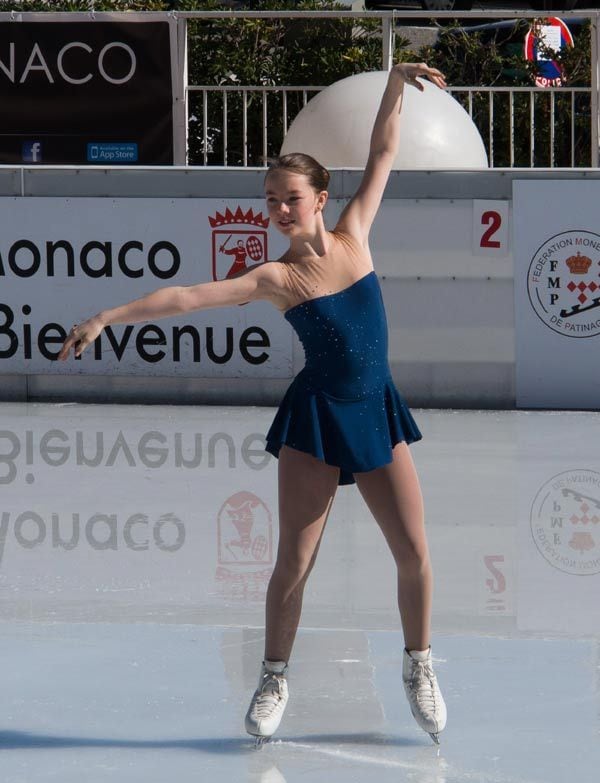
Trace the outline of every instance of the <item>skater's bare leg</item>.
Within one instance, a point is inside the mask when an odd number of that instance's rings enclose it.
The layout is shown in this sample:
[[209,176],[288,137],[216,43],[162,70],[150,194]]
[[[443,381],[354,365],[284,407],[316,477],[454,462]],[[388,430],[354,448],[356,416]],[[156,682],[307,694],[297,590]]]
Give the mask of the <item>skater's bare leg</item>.
[[314,564],[325,525],[338,484],[339,469],[328,465],[308,454],[283,446],[279,455],[278,472],[279,480],[279,542],[276,564],[268,587],[266,604],[265,659],[276,661],[289,661],[301,613],[303,593],[307,578]]
[[406,648],[410,650],[424,650],[430,645],[430,620],[433,584],[432,573],[424,523],[423,499],[416,470],[407,444],[403,442],[396,445],[393,451],[393,462],[375,470],[354,475],[358,488],[383,532],[396,563],[398,572],[398,602],[404,633]]

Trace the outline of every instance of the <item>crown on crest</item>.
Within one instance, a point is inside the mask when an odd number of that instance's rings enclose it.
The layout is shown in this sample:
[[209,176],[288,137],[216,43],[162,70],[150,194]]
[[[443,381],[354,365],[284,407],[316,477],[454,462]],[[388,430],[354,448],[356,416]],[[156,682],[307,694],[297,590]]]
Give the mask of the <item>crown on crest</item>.
[[572,274],[586,274],[592,264],[592,260],[586,256],[582,256],[579,251],[578,251],[576,256],[571,256],[565,260],[569,269]]
[[594,548],[595,544],[594,540],[590,533],[586,531],[578,531],[573,533],[571,540],[568,543],[571,548],[578,551],[582,554],[584,552]]
[[263,228],[267,228],[269,224],[269,217],[263,217],[262,212],[255,214],[251,207],[245,212],[238,206],[234,213],[227,207],[223,215],[218,210],[215,216],[209,216],[208,220],[212,229],[219,226],[236,224],[255,225]]

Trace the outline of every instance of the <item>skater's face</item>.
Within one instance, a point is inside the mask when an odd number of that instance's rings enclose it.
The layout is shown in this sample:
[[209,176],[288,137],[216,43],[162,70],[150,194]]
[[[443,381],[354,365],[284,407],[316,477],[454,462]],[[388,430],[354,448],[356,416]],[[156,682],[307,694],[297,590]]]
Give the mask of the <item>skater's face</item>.
[[267,175],[265,186],[267,206],[270,219],[282,233],[291,236],[308,233],[314,230],[321,211],[327,199],[327,191],[317,192],[310,184],[306,175],[280,169],[276,169]]

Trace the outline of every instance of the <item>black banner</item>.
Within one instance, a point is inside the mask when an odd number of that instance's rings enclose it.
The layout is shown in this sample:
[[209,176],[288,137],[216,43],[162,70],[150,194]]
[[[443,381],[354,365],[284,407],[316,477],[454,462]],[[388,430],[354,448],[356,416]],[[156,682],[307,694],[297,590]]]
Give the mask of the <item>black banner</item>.
[[169,22],[93,22],[0,22],[0,164],[173,165],[173,108]]

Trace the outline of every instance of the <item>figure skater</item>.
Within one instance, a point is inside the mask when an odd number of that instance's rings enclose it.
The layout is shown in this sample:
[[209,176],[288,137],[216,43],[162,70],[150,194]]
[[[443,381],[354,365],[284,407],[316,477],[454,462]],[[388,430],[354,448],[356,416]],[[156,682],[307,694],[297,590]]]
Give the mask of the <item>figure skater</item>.
[[432,573],[425,530],[422,494],[408,445],[422,437],[406,403],[393,384],[387,358],[387,326],[380,289],[369,251],[368,239],[399,144],[399,117],[406,84],[423,91],[419,78],[426,77],[441,89],[447,85],[441,72],[424,64],[402,63],[392,67],[372,131],[369,155],[362,181],[331,232],[326,229],[322,213],[328,198],[329,173],[314,158],[298,153],[277,158],[268,170],[264,182],[270,222],[289,239],[289,249],[277,260],[254,266],[235,278],[189,286],[164,287],[142,298],[99,314],[72,328],[58,356],[65,361],[72,347],[79,357],[108,324],[124,324],[185,314],[193,310],[233,305],[256,300],[268,300],[284,314],[304,344],[306,363],[285,394],[266,439],[268,451],[278,457],[279,537],[277,559],[267,592],[264,662],[245,720],[246,729],[259,743],[271,737],[279,725],[288,699],[287,669],[300,617],[304,587],[315,560],[338,484],[355,483],[385,537],[397,566],[399,607],[404,637],[402,680],[414,718],[436,743],[446,722],[446,708],[432,667],[430,641]]

